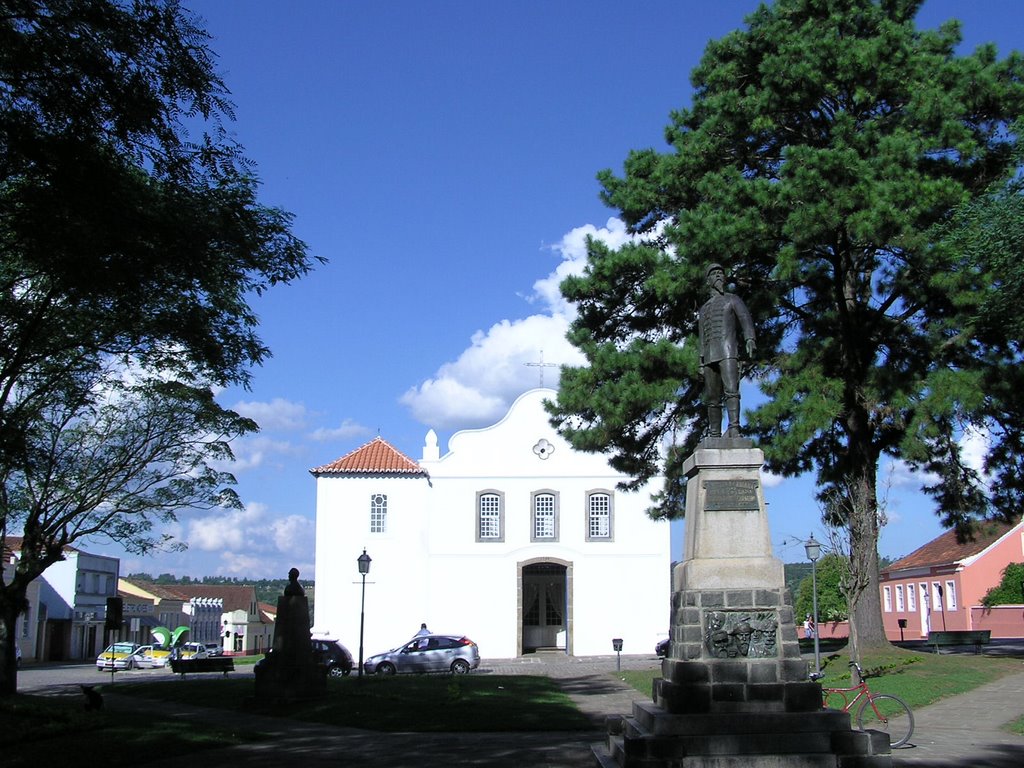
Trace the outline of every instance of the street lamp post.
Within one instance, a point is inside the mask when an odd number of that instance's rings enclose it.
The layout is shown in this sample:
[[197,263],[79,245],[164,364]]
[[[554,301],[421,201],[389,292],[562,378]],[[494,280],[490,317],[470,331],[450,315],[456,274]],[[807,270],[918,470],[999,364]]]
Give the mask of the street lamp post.
[[820,556],[820,545],[815,539],[812,533],[809,539],[804,543],[806,555],[812,564],[812,595],[813,617],[813,633],[815,660],[815,674],[819,675],[821,670],[820,661],[819,638],[817,594],[816,579],[816,562]]
[[358,664],[358,676],[360,679],[363,675],[364,635],[365,611],[365,593],[366,577],[370,569],[371,559],[364,548],[363,552],[357,559],[358,569],[362,579],[362,589],[360,623],[359,655]]

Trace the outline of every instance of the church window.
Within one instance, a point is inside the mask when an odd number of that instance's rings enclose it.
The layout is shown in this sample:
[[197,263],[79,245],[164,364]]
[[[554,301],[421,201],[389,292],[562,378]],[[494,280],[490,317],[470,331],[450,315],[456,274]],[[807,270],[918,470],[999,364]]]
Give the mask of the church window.
[[595,491],[587,494],[587,541],[608,541],[612,539],[612,495],[605,491]]
[[532,494],[533,507],[531,541],[558,541],[558,509],[557,496],[554,492],[544,491]]
[[370,520],[370,533],[384,533],[386,530],[387,506],[387,495],[378,493],[371,495]]
[[482,491],[477,494],[477,541],[500,542],[504,540],[504,495],[496,491]]

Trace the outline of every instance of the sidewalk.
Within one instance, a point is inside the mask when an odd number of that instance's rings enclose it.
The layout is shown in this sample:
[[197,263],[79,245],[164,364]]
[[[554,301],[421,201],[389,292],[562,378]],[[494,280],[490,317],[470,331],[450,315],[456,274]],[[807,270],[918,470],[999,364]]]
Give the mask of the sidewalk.
[[974,690],[915,711],[915,728],[909,746],[893,751],[893,765],[933,768],[1019,768],[1024,765],[1024,737],[1000,730],[1000,726],[1024,714],[1024,671],[983,686]]
[[[560,656],[485,661],[478,674],[546,674],[557,679],[581,710],[593,718],[594,731],[560,733],[443,734],[381,733],[349,728],[336,728],[200,708],[180,707],[167,716],[208,723],[213,720],[260,731],[267,736],[267,741],[193,754],[183,761],[192,768],[267,768],[322,768],[355,765],[367,768],[449,768],[453,766],[485,766],[489,768],[596,768],[590,745],[603,739],[603,718],[608,715],[630,713],[632,702],[649,698],[612,676],[618,664],[624,669],[658,666],[653,657],[593,657],[584,659]],[[1024,714],[1024,672],[914,712],[916,723],[910,746],[893,751],[893,765],[920,768],[1019,768],[1024,765],[1024,738],[998,730],[1002,724]],[[112,709],[137,707],[137,700],[107,692],[107,706]],[[141,762],[155,768],[180,768],[182,759]]]

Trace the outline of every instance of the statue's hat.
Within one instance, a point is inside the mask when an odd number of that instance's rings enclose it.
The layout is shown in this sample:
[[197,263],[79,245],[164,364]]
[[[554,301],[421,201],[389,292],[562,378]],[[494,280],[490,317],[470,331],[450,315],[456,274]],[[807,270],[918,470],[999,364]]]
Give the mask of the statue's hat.
[[705,275],[706,277],[711,274],[712,271],[717,270],[725,272],[724,268],[720,264],[716,263],[710,263],[706,269]]

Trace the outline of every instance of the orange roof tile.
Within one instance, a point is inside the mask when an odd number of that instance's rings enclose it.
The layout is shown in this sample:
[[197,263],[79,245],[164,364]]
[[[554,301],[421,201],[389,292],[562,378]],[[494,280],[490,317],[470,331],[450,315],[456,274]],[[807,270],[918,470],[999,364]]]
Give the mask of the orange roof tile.
[[417,463],[403,454],[379,436],[372,441],[354,450],[333,462],[310,470],[312,475],[329,474],[384,474],[422,476],[428,474]]
[[999,521],[982,521],[975,526],[973,541],[957,542],[956,531],[952,528],[908,555],[900,559],[883,569],[885,573],[911,568],[951,564],[956,563],[979,553],[986,549],[1020,523],[1010,524]]
[[23,537],[19,536],[7,535],[4,540],[3,550],[0,554],[0,558],[3,563],[8,563],[14,555],[19,554],[21,550],[23,541]]

